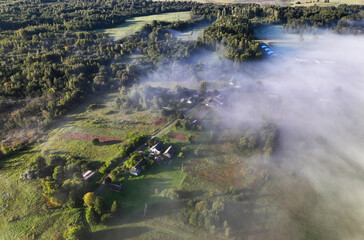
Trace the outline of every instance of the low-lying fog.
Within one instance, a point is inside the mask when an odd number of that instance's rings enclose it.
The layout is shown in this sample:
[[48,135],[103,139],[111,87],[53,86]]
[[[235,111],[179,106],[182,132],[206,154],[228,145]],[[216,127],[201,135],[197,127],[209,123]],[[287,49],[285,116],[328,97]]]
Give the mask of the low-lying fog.
[[[309,45],[302,50],[296,48],[295,53],[296,57],[290,57],[278,56],[258,65],[254,64],[255,69],[261,69],[258,79],[262,84],[262,88],[267,98],[279,102],[273,105],[271,111],[276,111],[280,114],[272,114],[273,120],[279,127],[281,133],[280,150],[277,157],[281,162],[280,167],[286,171],[291,171],[308,180],[324,201],[318,204],[326,214],[326,218],[334,218],[338,225],[339,233],[339,239],[362,239],[364,232],[362,222],[364,222],[364,120],[364,56],[364,37],[326,35],[324,40],[302,43]],[[234,118],[240,121],[245,121],[253,115],[245,114],[245,110],[252,111],[243,101],[235,105]],[[253,120],[260,121],[264,120],[262,115]],[[318,219],[323,222],[329,219]],[[298,199],[306,196],[297,196]]]
[[[225,69],[227,64],[231,68],[225,75],[225,86],[232,87],[228,83],[233,76],[236,81],[235,86],[240,85],[242,90],[241,101],[235,102],[229,112],[221,111],[229,122],[235,121],[239,122],[246,121],[258,123],[267,120],[267,111],[258,112],[262,109],[269,109],[271,118],[280,128],[280,148],[276,156],[280,163],[278,168],[287,173],[291,173],[307,181],[319,195],[322,200],[311,208],[314,216],[316,211],[322,212],[317,217],[317,221],[323,223],[328,220],[333,223],[329,230],[337,230],[338,239],[361,239],[364,234],[364,226],[360,223],[364,222],[364,120],[364,63],[364,38],[356,36],[343,36],[331,34],[327,34],[319,39],[300,42],[296,47],[293,54],[287,54],[277,51],[277,55],[261,62],[254,62],[239,66],[215,56],[200,56],[199,59],[204,59],[203,63],[207,63],[199,74],[201,80],[208,80],[215,77],[216,67],[220,64]],[[244,88],[258,86],[258,94],[245,93],[250,97],[244,97]],[[174,71],[170,71],[168,77],[173,78],[178,78]],[[297,199],[306,197],[297,195]],[[252,114],[255,110],[259,114]],[[187,75],[184,79],[190,79]]]

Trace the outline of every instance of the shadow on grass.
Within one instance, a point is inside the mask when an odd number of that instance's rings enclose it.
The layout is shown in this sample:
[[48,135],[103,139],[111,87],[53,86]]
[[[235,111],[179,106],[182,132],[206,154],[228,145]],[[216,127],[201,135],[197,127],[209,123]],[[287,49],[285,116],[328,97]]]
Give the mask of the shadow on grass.
[[147,227],[124,227],[120,228],[104,230],[93,233],[93,239],[125,239],[134,238],[139,236],[151,230]]
[[110,145],[117,144],[122,142],[122,140],[111,140],[107,141],[104,141],[97,144],[97,145],[101,146],[105,146]]
[[22,156],[28,154],[34,154],[40,152],[37,150],[21,150],[23,151],[16,152],[2,158],[0,158],[0,168],[15,168],[19,166],[20,165],[22,165],[24,160],[19,158]]
[[123,209],[122,212],[123,212],[119,218],[117,217],[108,223],[109,226],[117,226],[121,224],[125,224],[136,223],[143,221],[154,219],[157,219],[161,217],[169,215],[175,212],[181,211],[184,206],[183,202],[175,200],[165,199],[161,199],[157,202],[147,204],[146,214],[144,217],[144,210],[145,205],[134,206],[133,208]]

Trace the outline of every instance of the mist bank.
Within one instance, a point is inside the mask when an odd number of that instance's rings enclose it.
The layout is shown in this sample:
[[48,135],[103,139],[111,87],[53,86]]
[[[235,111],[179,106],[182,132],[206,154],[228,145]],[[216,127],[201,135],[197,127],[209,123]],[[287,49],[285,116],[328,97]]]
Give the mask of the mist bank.
[[[295,50],[295,56],[273,58],[263,63],[251,65],[261,73],[255,78],[250,78],[250,83],[259,81],[259,86],[254,93],[247,93],[250,105],[245,101],[236,102],[233,106],[234,111],[229,110],[229,121],[240,121],[259,122],[268,120],[276,123],[280,130],[280,150],[276,158],[280,162],[279,167],[281,171],[291,173],[307,181],[320,196],[320,201],[309,207],[312,215],[330,230],[335,232],[339,239],[360,239],[364,232],[360,223],[364,220],[364,157],[363,147],[364,125],[362,121],[364,113],[364,70],[362,66],[364,59],[362,53],[364,49],[362,36],[349,36],[325,35],[325,40],[312,42],[304,48]],[[306,197],[297,192],[297,199]],[[256,113],[257,109],[264,109],[260,115]]]

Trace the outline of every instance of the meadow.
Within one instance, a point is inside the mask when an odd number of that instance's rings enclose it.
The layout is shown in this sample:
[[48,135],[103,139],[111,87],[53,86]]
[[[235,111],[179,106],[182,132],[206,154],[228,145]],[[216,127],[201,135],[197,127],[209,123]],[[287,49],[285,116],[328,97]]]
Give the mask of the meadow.
[[152,22],[155,20],[162,21],[170,22],[177,21],[186,21],[190,19],[191,18],[190,14],[191,13],[187,11],[185,12],[177,12],[158,14],[146,16],[136,17],[126,19],[125,23],[113,28],[103,29],[97,30],[96,32],[100,33],[104,33],[108,34],[116,40],[118,40],[130,35],[140,30],[143,26]]

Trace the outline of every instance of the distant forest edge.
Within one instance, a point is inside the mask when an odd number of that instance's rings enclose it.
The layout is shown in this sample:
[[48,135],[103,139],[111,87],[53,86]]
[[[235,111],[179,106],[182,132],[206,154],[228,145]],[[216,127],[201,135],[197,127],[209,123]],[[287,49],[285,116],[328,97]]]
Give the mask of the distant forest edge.
[[[204,4],[194,2],[112,1],[71,1],[7,2],[0,2],[0,111],[1,157],[23,148],[54,121],[91,94],[117,87],[130,87],[159,66],[167,63],[171,60],[183,61],[201,49],[213,50],[218,45],[224,45],[228,51],[226,57],[239,62],[264,56],[254,39],[252,28],[257,24],[274,23],[284,24],[285,28],[292,31],[310,31],[315,28],[329,29],[341,33],[350,33],[359,34],[363,33],[364,6],[356,5],[341,5],[337,7],[309,7],[261,6],[257,4],[232,4],[226,5]],[[191,20],[171,23],[156,21],[143,27],[140,32],[119,41],[114,41],[107,35],[87,31],[121,24],[129,17],[155,14],[177,11],[191,11]],[[205,30],[201,38],[194,42],[179,42],[168,30],[182,30],[202,22],[214,22],[211,26]],[[124,60],[125,56],[137,53],[145,55],[138,63],[127,64]]]

